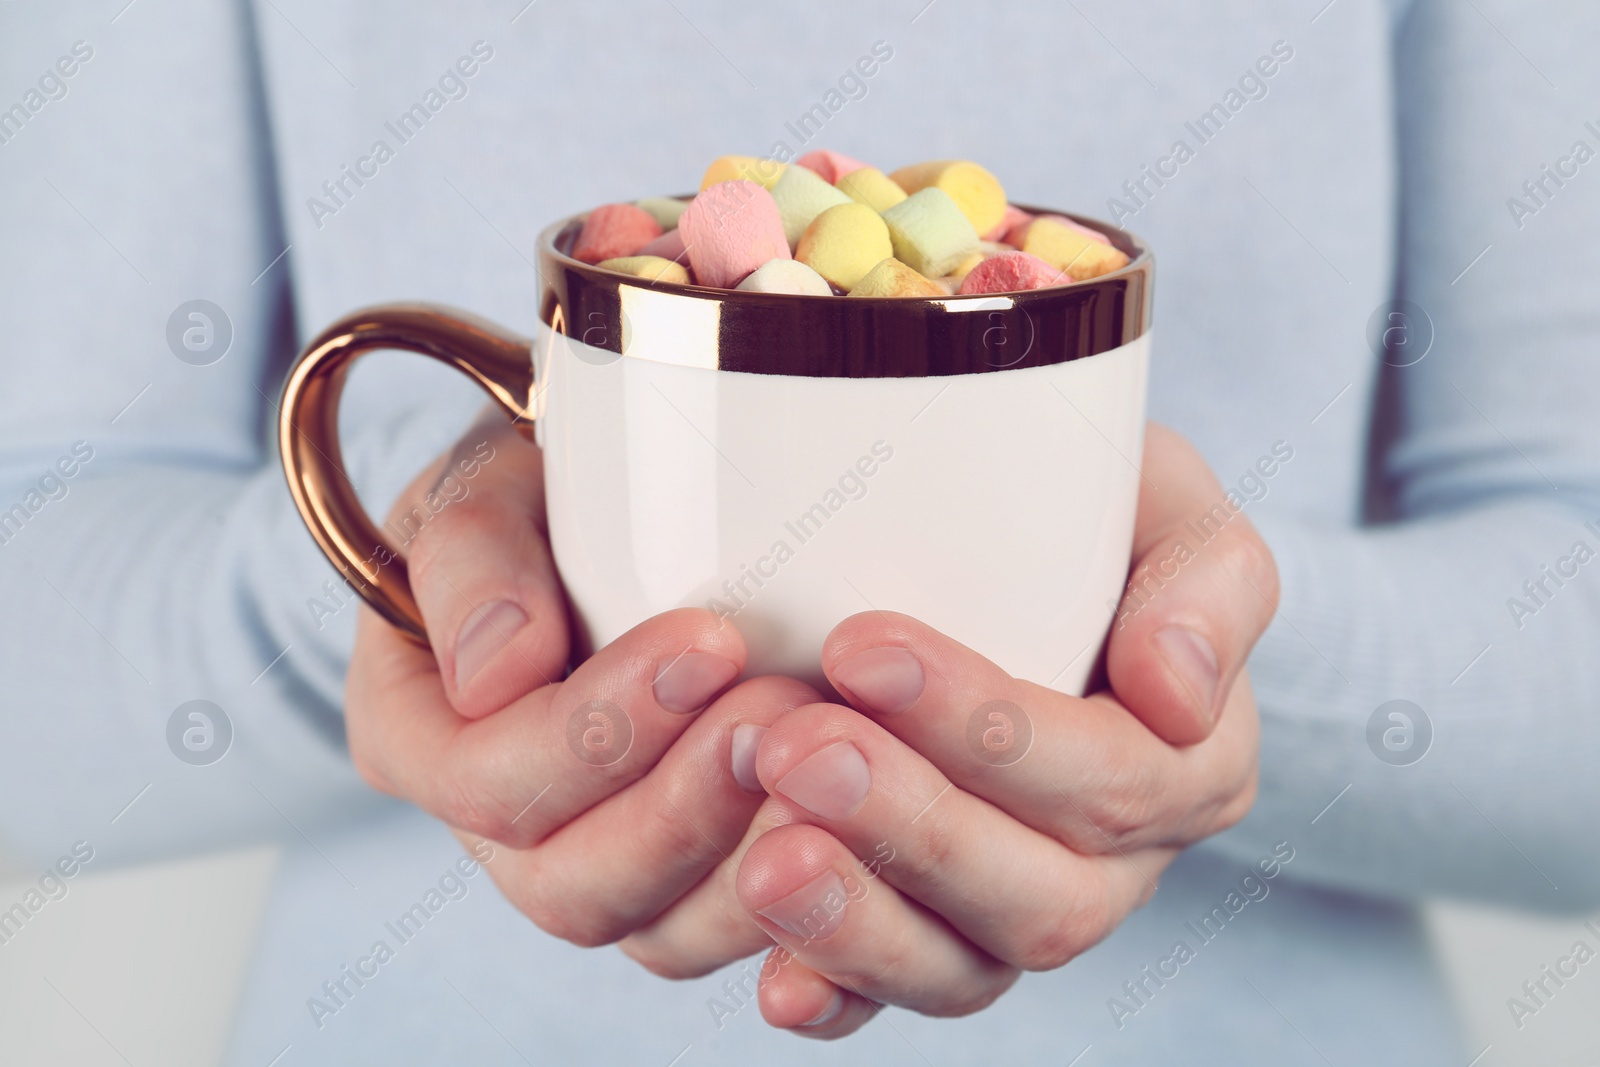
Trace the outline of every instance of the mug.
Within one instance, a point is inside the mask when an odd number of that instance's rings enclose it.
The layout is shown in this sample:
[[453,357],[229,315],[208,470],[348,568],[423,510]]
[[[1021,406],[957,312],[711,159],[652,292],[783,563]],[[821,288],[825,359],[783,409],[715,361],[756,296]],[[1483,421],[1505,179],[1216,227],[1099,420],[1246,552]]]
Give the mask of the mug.
[[543,451],[550,543],[574,616],[576,655],[601,647],[655,613],[683,606],[704,607],[741,631],[749,649],[748,673],[782,673],[825,688],[818,657],[828,631],[857,611],[903,611],[977,651],[1015,676],[1078,696],[1092,679],[1127,573],[1140,483],[1154,258],[1138,237],[1104,223],[1078,217],[1131,257],[1124,268],[1091,280],[1013,294],[932,298],[848,298],[756,293],[649,281],[597,268],[569,256],[582,216],[553,224],[540,235],[540,328],[532,341],[462,312],[417,303],[358,311],[325,329],[303,352],[285,384],[278,437],[289,486],[302,517],[331,562],[367,603],[405,634],[427,641],[402,558],[367,517],[342,468],[337,421],[339,395],[351,362],[371,349],[403,348],[442,360],[475,380]]

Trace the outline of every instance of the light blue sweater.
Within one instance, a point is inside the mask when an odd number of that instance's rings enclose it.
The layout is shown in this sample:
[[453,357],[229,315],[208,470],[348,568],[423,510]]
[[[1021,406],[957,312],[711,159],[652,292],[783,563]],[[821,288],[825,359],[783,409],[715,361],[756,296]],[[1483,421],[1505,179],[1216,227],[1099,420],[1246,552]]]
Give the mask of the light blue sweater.
[[[1017,4],[825,2],[789,9],[707,0],[628,4],[478,0],[444,5],[308,0],[0,4],[0,490],[0,791],[3,834],[42,863],[91,841],[95,866],[268,836],[290,843],[232,1049],[236,1064],[381,1062],[878,1063],[1038,1062],[1096,1064],[1268,1062],[1463,1065],[1467,1060],[1414,910],[1429,893],[1545,909],[1591,909],[1600,899],[1600,860],[1589,842],[1600,793],[1600,562],[1600,419],[1600,319],[1600,75],[1591,58],[1600,18],[1593,6],[1546,5],[1537,17],[1492,0]],[[363,788],[342,749],[341,686],[356,609],[321,619],[307,606],[331,576],[292,509],[269,437],[277,388],[300,340],[346,309],[401,297],[458,303],[528,332],[535,322],[534,236],[549,219],[602,202],[691,187],[708,159],[729,151],[770,152],[780,140],[792,151],[823,145],[888,165],[956,155],[985,161],[1018,199],[1115,216],[1151,241],[1160,259],[1151,414],[1193,438],[1278,553],[1283,608],[1250,663],[1264,725],[1261,800],[1243,825],[1179,859],[1152,902],[1103,945],[970,1019],[938,1022],[894,1010],[848,1041],[824,1049],[764,1028],[743,969],[669,985],[620,956],[557,944],[515,913],[479,873],[403,945],[384,926],[439,884],[461,853],[442,827]],[[346,406],[347,456],[372,509],[381,510],[482,400],[471,388],[416,360],[382,357],[357,373]],[[189,767],[165,743],[172,709],[200,697],[226,708],[237,736],[220,764]],[[1380,761],[1366,739],[1373,710],[1396,698],[1416,703],[1433,725],[1432,750],[1410,767]],[[196,298],[221,306],[232,329],[226,356],[204,367],[175,357],[168,319]],[[306,1004],[383,939],[394,956],[317,1024]],[[1276,849],[1293,857],[1235,912],[1225,904],[1247,870]],[[430,117],[402,140],[386,127],[421,102]],[[868,79],[850,73],[879,41],[892,53]],[[1379,310],[1398,294],[1426,313],[1390,321]],[[1368,339],[1393,327],[1397,353],[1385,367]],[[1269,479],[1251,472],[1273,449],[1293,451]]]

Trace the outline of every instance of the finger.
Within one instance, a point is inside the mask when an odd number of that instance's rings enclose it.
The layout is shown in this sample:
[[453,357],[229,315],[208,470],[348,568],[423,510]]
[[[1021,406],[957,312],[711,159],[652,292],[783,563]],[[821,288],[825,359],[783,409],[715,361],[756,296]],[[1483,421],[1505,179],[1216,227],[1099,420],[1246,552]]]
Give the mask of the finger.
[[509,900],[547,932],[584,947],[611,943],[627,935],[663,911],[731,854],[766,795],[743,789],[734,776],[730,754],[733,735],[740,726],[765,727],[788,710],[817,700],[817,693],[805,684],[779,676],[745,681],[718,699],[690,726],[643,778],[605,799],[528,850],[506,850],[493,875]]
[[759,975],[758,998],[763,1017],[771,1026],[790,1030],[800,1036],[830,1040],[849,1035],[862,1027],[881,1010],[881,1006],[853,992],[843,990],[822,975],[799,962],[784,948],[774,946],[764,961]]
[[738,897],[769,935],[803,964],[864,999],[903,1006],[929,1015],[965,1015],[984,1008],[1014,983],[1018,970],[994,959],[966,941],[938,917],[866,871],[841,843],[819,827],[795,825],[773,829],[752,845],[741,866]]
[[1081,699],[1015,679],[984,657],[909,616],[877,611],[855,615],[837,626],[824,644],[823,667],[831,683],[854,705],[923,756],[960,787],[1079,852],[1092,854],[1155,845],[1187,844],[1241,819],[1253,800],[1259,725],[1246,682],[1232,698],[1240,710],[1205,742],[1179,749],[1167,744],[1107,695]]
[[872,721],[838,705],[814,704],[795,710],[776,722],[764,739],[756,762],[763,782],[774,795],[783,797],[898,889],[943,917],[966,937],[999,959],[1026,970],[1056,967],[1099,941],[1153,889],[1154,877],[1146,861],[1080,855],[987,802],[956,787],[933,764]]
[[[448,823],[516,848],[532,845],[606,797],[643,776],[693,720],[743,669],[746,652],[738,631],[702,609],[678,609],[647,620],[584,662],[564,683],[542,687],[487,718],[469,722],[450,709],[436,671],[419,669],[416,651],[407,657],[391,647],[399,637],[378,633],[384,624],[364,618],[348,684],[347,730],[353,755],[366,775]],[[361,655],[361,641],[376,639],[374,656]]]
[[446,694],[455,708],[467,718],[481,718],[525,693],[563,678],[570,649],[566,603],[547,544],[544,519],[542,457],[538,448],[512,429],[497,412],[470,429],[453,450],[409,487],[387,521],[388,532],[406,557],[412,588],[438,660]]
[[620,946],[627,955],[659,976],[676,979],[696,978],[709,974],[736,960],[743,959],[771,945],[771,939],[739,903],[737,892],[738,869],[750,846],[767,831],[794,821],[793,811],[785,801],[768,797],[760,805],[737,844],[724,860],[664,912],[626,938]]
[[1113,625],[1107,655],[1108,680],[1121,703],[1162,738],[1174,744],[1192,744],[1209,735],[1250,652],[1276,611],[1279,590],[1277,570],[1269,550],[1242,511],[1243,500],[1222,488],[1203,459],[1186,440],[1171,430],[1153,423],[1148,426],[1133,556],[1134,565]]

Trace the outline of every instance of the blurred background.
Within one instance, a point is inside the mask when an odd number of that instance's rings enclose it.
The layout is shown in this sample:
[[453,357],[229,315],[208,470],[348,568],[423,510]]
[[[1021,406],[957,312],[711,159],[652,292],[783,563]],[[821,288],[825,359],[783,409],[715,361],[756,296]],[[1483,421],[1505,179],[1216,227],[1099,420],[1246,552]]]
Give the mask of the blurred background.
[[[41,912],[16,942],[0,948],[0,1063],[112,1067],[128,1063],[202,1067],[220,1062],[278,856],[277,848],[266,846],[101,874],[85,873],[76,879],[68,897]],[[1590,963],[1519,1029],[1506,1000],[1523,994],[1519,986],[1571,951],[1574,940],[1600,941],[1579,918],[1532,917],[1497,909],[1434,902],[1426,908],[1427,927],[1479,1067],[1580,1067],[1600,1061],[1600,966]],[[15,865],[0,883],[0,903],[18,898],[33,882]],[[69,994],[70,1003],[40,977]],[[1600,912],[1589,918],[1600,928]]]

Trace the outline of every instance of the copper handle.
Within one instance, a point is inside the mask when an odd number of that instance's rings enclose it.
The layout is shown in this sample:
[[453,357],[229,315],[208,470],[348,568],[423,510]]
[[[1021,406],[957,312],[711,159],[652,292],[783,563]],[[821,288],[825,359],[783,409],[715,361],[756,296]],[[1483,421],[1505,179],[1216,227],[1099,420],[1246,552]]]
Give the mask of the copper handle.
[[339,402],[350,365],[359,357],[375,349],[403,349],[426,355],[456,368],[475,380],[509,415],[520,432],[531,439],[534,378],[530,341],[482,319],[455,310],[417,303],[383,305],[358,311],[333,323],[307,345],[287,379],[280,408],[279,445],[288,484],[301,517],[332,564],[372,608],[404,634],[426,645],[426,629],[412,592],[404,558],[382,536],[362,506],[345,472],[338,434]]

